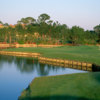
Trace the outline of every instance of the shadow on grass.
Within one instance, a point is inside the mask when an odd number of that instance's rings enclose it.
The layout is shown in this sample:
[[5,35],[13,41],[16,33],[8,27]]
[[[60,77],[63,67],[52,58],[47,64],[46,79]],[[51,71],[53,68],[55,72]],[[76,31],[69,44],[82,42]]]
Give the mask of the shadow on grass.
[[93,72],[92,75],[92,79],[93,77],[96,81],[100,83],[100,72]]
[[57,95],[43,96],[31,96],[31,90],[29,85],[28,88],[25,90],[27,91],[25,96],[21,96],[17,99],[20,100],[94,100],[92,99],[91,99],[79,96],[75,96],[63,95]]
[[[93,90],[94,88],[94,92],[91,94],[95,96],[92,97],[95,97],[95,99],[89,99],[92,98],[88,96],[89,97],[83,96],[85,97],[78,96],[64,95],[50,95],[48,92],[48,96],[44,96],[40,94],[38,94],[40,95],[36,97],[35,95],[34,97],[34,93],[32,97],[32,91],[30,90],[33,90],[29,88],[31,87],[29,85],[28,88],[27,87],[25,94],[27,95],[23,96],[23,95],[19,97],[19,99],[17,100],[100,100],[96,98],[98,98],[99,98],[99,93],[98,92],[100,89],[100,72],[93,72],[91,73],[87,73],[85,77],[88,77],[86,79],[89,81],[86,81],[88,85],[86,85],[90,87],[88,89]],[[88,95],[87,89],[86,89],[87,95]],[[98,86],[96,88],[93,86]]]
[[20,100],[93,100],[91,99],[90,99],[82,97],[70,96],[51,96],[49,97],[28,97],[17,99]]

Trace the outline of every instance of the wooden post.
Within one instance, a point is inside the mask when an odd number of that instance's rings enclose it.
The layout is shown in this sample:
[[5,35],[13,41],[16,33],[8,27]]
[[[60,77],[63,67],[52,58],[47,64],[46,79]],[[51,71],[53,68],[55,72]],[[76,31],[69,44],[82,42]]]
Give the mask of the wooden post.
[[72,62],[72,69],[73,67],[73,60]]
[[87,62],[86,64],[86,72],[87,70]]
[[69,59],[68,61],[68,67],[69,65]]
[[81,71],[82,69],[82,61],[81,63]]
[[78,68],[78,60],[77,62],[77,70]]
[[64,59],[64,67],[66,67],[66,64]]

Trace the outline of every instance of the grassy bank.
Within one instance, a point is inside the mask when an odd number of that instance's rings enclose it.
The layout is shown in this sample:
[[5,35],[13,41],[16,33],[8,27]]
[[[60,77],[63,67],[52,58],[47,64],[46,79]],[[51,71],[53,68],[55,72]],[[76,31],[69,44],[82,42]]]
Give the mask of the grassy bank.
[[63,47],[49,48],[40,48],[42,47],[34,48],[18,48],[8,49],[4,49],[4,51],[9,51],[24,52],[35,52],[40,53],[43,55],[41,56],[55,58],[63,59],[74,60],[87,62],[94,63],[100,65],[100,50],[98,46],[65,46]]
[[36,79],[32,81],[32,82],[27,89],[22,92],[22,95],[21,95],[19,100],[100,100],[100,71],[99,73],[95,72],[97,73],[89,73],[73,74],[68,75],[52,76],[47,77],[35,78]]

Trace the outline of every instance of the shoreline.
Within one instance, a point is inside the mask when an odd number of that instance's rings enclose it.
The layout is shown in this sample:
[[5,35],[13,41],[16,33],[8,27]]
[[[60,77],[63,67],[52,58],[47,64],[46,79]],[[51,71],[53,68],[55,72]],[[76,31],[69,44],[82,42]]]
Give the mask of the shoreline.
[[43,57],[42,54],[38,53],[34,53],[24,52],[16,52],[4,51],[0,51],[0,55],[8,55],[13,56],[26,57],[30,57],[37,58],[40,63],[47,64],[51,65],[64,67],[67,68],[77,69],[87,71],[91,71],[89,72],[94,71],[99,71],[100,70],[100,66],[97,65],[92,63],[77,61],[64,59],[60,59],[54,58]]

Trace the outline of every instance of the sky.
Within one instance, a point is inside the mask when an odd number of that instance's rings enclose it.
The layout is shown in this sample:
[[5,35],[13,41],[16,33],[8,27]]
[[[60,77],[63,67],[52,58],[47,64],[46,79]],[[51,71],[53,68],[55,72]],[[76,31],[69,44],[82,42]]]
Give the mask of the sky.
[[51,20],[57,21],[62,24],[65,24],[70,28],[75,25],[79,26],[87,30],[92,30],[94,26],[100,24],[100,0],[0,0],[0,20],[5,23],[8,22],[6,23],[12,24],[16,24],[19,19],[27,17],[32,17],[36,19],[37,19],[39,15],[44,13],[48,14],[51,18]]

